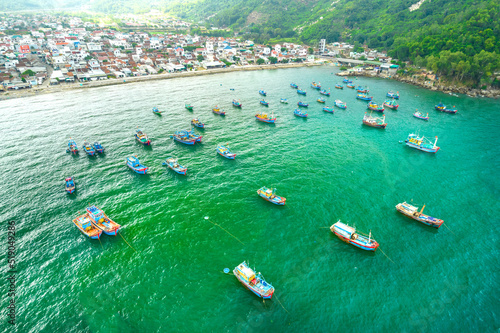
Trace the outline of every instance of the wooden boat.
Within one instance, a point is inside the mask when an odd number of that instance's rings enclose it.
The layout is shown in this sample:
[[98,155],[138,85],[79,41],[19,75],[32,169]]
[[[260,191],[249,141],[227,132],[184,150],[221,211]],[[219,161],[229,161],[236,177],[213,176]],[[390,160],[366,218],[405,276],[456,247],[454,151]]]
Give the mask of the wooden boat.
[[331,231],[342,240],[355,246],[361,249],[369,251],[374,251],[378,248],[379,244],[375,240],[371,238],[371,233],[367,236],[359,232],[356,232],[356,228],[343,223],[339,219],[339,221],[332,225],[330,228]]
[[182,131],[176,132],[180,134],[181,134],[185,132],[191,139],[195,139],[196,142],[201,142],[203,137],[202,135],[198,135],[195,133],[193,128],[192,127],[190,131]]
[[321,109],[324,111],[330,113],[334,113],[333,107],[330,107],[326,106]]
[[66,152],[74,154],[78,154],[78,150],[76,142],[71,138],[70,138],[68,143],[68,147],[66,151]]
[[443,220],[439,219],[423,214],[423,211],[426,205],[424,205],[419,213],[418,208],[406,202],[396,204],[396,209],[401,213],[411,218],[427,225],[435,228],[439,228],[444,222]]
[[288,100],[284,98],[281,98],[280,101],[280,103],[287,104],[288,104]]
[[262,112],[260,113],[255,115],[255,118],[260,121],[268,123],[275,123],[276,119],[273,115],[270,116],[266,113]]
[[356,86],[356,91],[359,93],[368,93],[369,91],[367,87],[358,86],[357,88]]
[[185,107],[186,109],[190,111],[193,111],[193,106],[191,104],[187,103],[186,102]]
[[294,111],[294,115],[300,117],[307,118],[308,114],[304,112],[303,112],[299,109],[295,109]]
[[76,185],[74,181],[74,177],[73,176],[65,179],[65,188],[66,192],[70,194],[74,193],[76,189]]
[[310,104],[300,101],[296,104],[300,107],[308,107],[309,105]]
[[227,146],[222,145],[218,145],[216,149],[218,154],[228,159],[235,159],[236,155],[235,153],[231,153],[227,144],[225,145]]
[[454,114],[457,113],[458,110],[456,109],[451,109],[447,108],[444,104],[440,103],[437,105],[435,105],[435,109],[442,112],[450,113]]
[[428,121],[429,119],[428,113],[424,116],[421,112],[415,111],[417,112],[413,113],[413,116],[420,119]]
[[261,99],[260,104],[265,106],[269,106],[269,103],[264,100],[262,100]]
[[263,90],[259,90],[259,94],[263,96],[267,96],[267,92]]
[[294,83],[291,83],[290,86],[295,89],[298,89],[298,85]]
[[424,137],[424,136],[420,137],[416,134],[409,134],[407,139],[405,141],[406,145],[412,148],[414,148],[425,152],[434,153],[435,153],[441,148],[436,146],[436,145],[438,138],[436,135],[434,143]]
[[264,280],[263,276],[259,273],[257,273],[248,266],[245,261],[233,269],[233,273],[240,282],[248,289],[258,296],[264,299],[271,299],[275,290],[273,286],[269,283]]
[[268,188],[264,186],[257,191],[258,195],[262,197],[264,199],[268,201],[277,205],[285,205],[286,199],[286,198],[278,196],[275,195],[275,193],[276,189],[268,189]]
[[311,85],[312,88],[315,89],[320,90],[321,88],[321,87],[320,83],[312,82]]
[[299,89],[298,88],[297,93],[305,96],[306,95],[306,91],[305,90],[301,90]]
[[94,205],[93,206],[87,207],[86,210],[89,217],[93,226],[105,233],[107,235],[116,236],[121,226],[112,220],[100,209]]
[[93,148],[99,153],[104,153],[104,148],[101,144],[101,143],[97,142],[97,141],[93,143]]
[[351,81],[353,80],[350,80],[346,77],[344,77],[343,82],[348,84],[353,82]]
[[135,137],[137,140],[139,142],[144,145],[150,145],[151,143],[151,141],[148,137],[143,131],[138,128],[136,130]]
[[84,151],[90,156],[94,156],[96,151],[95,150],[91,144],[86,141],[84,141],[83,146]]
[[131,156],[127,158],[126,163],[126,165],[130,168],[135,172],[139,174],[146,174],[147,170],[148,172],[148,167],[145,166],[140,163],[139,160],[136,155],[135,156]]
[[168,157],[162,164],[162,165],[166,166],[177,173],[181,175],[186,175],[187,171],[187,168],[183,166],[178,163],[178,159],[176,159],[172,157]]
[[337,107],[338,107],[342,109],[346,109],[346,103],[341,101],[342,100],[335,100],[335,101],[334,105]]
[[195,144],[197,140],[195,137],[191,137],[189,132],[187,131],[178,131],[174,133],[175,134],[171,137],[175,140],[174,141],[182,143],[188,145],[193,145]]
[[191,124],[195,126],[196,127],[200,128],[204,128],[205,124],[201,122],[198,118],[195,118],[191,120]]
[[152,109],[153,113],[160,115],[161,115],[162,112],[160,111],[159,110],[157,107],[155,107]]
[[394,93],[393,91],[389,91],[386,95],[387,97],[395,99],[399,99],[399,96],[400,98],[399,92]]
[[86,236],[92,239],[99,239],[103,231],[97,228],[93,225],[88,213],[86,213],[82,215],[72,220],[72,221],[79,230]]
[[399,106],[399,103],[398,105],[394,99],[392,100],[386,100],[383,104],[384,107],[387,107],[392,109],[397,110]]
[[374,117],[370,114],[369,116],[365,111],[365,114],[363,120],[363,124],[368,126],[385,129],[387,125],[387,123],[385,123],[385,115],[382,116],[384,117]]
[[318,97],[317,102],[321,103],[325,103],[327,101],[323,98],[319,98]]
[[325,96],[330,96],[331,94],[331,93],[323,89],[324,90],[320,90],[319,93]]
[[345,86],[348,88],[353,89],[355,88],[355,85],[351,83],[349,83]]
[[238,101],[234,99],[233,100],[232,102],[233,106],[241,108],[242,107],[242,103],[238,100]]
[[343,85],[337,84],[335,86],[336,89],[343,89]]
[[358,93],[356,98],[362,100],[367,101],[371,101],[373,97],[369,97],[365,94],[361,93],[359,95]]
[[216,107],[212,108],[212,112],[219,115],[224,116],[225,116],[225,111],[221,110],[218,106],[214,106]]
[[372,101],[371,100],[369,104],[368,102],[367,108],[373,111],[380,112],[384,112],[385,110],[383,106],[376,103]]

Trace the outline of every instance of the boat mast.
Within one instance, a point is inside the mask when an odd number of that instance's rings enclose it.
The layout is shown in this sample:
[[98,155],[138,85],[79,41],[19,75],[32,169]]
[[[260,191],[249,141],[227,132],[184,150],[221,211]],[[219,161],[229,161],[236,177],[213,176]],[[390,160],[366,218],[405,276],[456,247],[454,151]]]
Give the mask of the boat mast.
[[436,138],[434,143],[434,147],[436,147],[436,143],[437,143],[438,138],[436,135],[435,139]]
[[369,233],[369,238],[368,243],[372,242],[371,241],[371,229]]
[[424,204],[420,212],[421,215],[425,207],[425,204]]

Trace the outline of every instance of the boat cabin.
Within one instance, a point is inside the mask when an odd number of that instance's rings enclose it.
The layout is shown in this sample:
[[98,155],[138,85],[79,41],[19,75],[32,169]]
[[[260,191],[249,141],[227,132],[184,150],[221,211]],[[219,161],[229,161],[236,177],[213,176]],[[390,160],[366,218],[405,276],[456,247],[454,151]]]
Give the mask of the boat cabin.
[[237,268],[238,271],[240,276],[245,282],[249,283],[253,280],[255,279],[255,273],[253,270],[246,266],[242,264],[240,264]]

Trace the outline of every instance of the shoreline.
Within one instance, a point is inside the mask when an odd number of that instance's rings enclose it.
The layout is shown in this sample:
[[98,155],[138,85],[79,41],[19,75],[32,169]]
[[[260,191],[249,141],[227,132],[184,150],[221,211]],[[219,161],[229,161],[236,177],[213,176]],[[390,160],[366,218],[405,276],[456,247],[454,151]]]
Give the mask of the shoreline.
[[82,83],[77,82],[73,83],[65,83],[61,85],[49,85],[45,87],[37,87],[19,90],[13,90],[6,92],[0,93],[0,101],[4,100],[28,97],[37,96],[43,94],[47,94],[68,91],[76,89],[85,89],[116,85],[122,85],[132,83],[188,77],[191,77],[243,71],[267,70],[272,69],[293,68],[304,67],[321,66],[325,63],[292,63],[290,64],[280,64],[258,65],[242,66],[231,68],[224,68],[195,71],[190,71],[174,73],[168,73],[135,77],[129,77],[121,79],[110,79],[99,81],[86,82]]

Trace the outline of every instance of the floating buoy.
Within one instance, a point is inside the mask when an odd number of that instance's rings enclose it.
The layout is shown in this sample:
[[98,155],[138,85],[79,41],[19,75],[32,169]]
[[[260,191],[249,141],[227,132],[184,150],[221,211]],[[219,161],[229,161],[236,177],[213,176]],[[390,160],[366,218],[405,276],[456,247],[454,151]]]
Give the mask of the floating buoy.
[[207,220],[210,218],[207,216],[205,216],[204,219]]
[[401,144],[404,142],[401,140],[398,142]]
[[229,268],[224,268],[223,272],[224,270],[224,273],[228,274],[230,272]]

